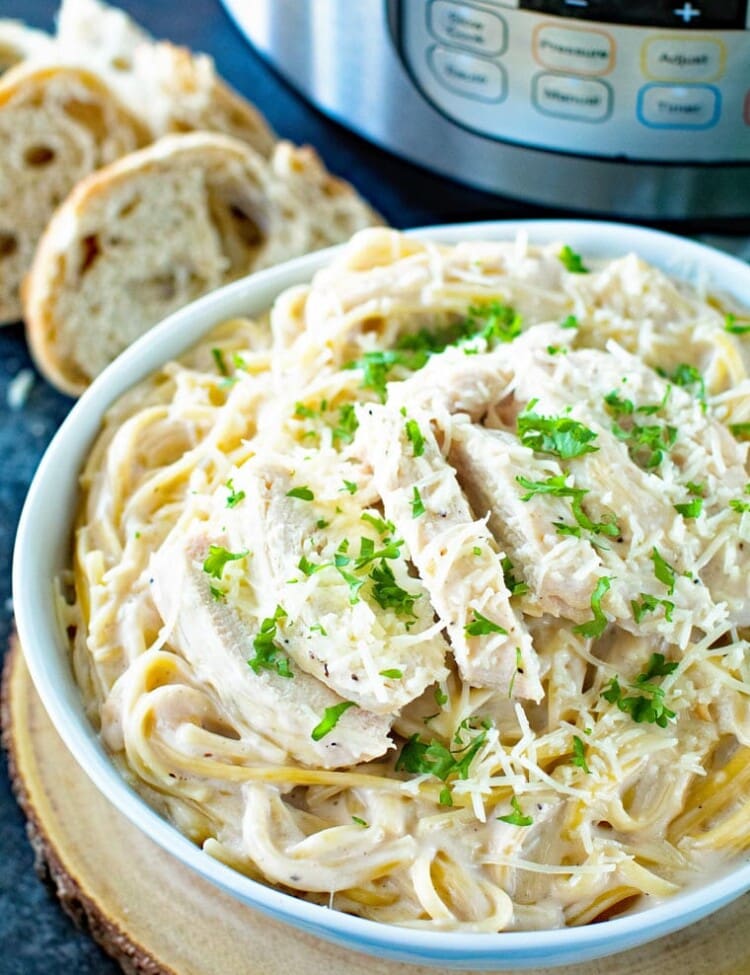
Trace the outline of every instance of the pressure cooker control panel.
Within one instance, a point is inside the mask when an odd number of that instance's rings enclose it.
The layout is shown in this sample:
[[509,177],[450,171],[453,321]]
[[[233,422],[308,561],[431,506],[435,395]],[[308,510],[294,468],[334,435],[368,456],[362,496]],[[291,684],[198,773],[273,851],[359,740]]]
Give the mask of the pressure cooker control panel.
[[750,160],[750,0],[534,0],[429,0],[425,3],[403,0],[398,6],[399,51],[416,85],[432,105],[455,123],[486,137],[546,149],[585,155],[665,162],[713,162]]

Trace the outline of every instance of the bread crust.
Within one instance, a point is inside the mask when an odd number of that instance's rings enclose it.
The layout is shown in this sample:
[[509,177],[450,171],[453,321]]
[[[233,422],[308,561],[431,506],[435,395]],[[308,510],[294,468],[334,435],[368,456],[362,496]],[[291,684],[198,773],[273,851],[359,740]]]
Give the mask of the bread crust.
[[123,11],[94,0],[62,0],[56,40],[59,58],[89,64],[108,82],[131,111],[141,116],[155,140],[166,134],[202,130],[220,132],[246,141],[265,157],[271,154],[276,138],[262,115],[247,101],[226,85],[218,75],[212,57],[163,41],[156,41]]
[[9,69],[0,79],[0,162],[0,323],[16,321],[21,313],[19,290],[22,277],[29,265],[37,242],[55,207],[80,178],[92,170],[146,143],[149,139],[148,131],[141,121],[124,107],[103,80],[85,68],[61,65],[39,64],[29,60]]
[[[157,322],[149,319],[146,298],[138,305],[139,285],[133,277],[133,261],[119,258],[129,277],[119,274],[117,245],[108,250],[106,242],[96,244],[98,262],[109,261],[108,314],[84,314],[87,266],[81,271],[81,256],[92,239],[103,242],[111,228],[99,222],[102,214],[115,213],[120,205],[131,205],[134,191],[158,181],[160,197],[188,170],[197,178],[200,191],[210,197],[210,226],[206,229],[218,242],[218,261],[206,276],[209,285],[175,306],[170,299],[154,306],[162,309],[157,320],[204,292],[260,268],[345,239],[357,230],[383,222],[348,184],[331,176],[310,147],[299,148],[280,142],[269,162],[240,140],[210,133],[171,135],[92,174],[76,187],[56,212],[40,242],[23,290],[27,339],[39,370],[57,389],[74,396],[81,394],[102,367],[135,338]],[[191,260],[201,245],[197,240],[192,249],[165,231],[159,242],[161,255],[177,254],[175,261]],[[131,335],[123,335],[118,310],[127,307],[121,323],[126,323]],[[158,220],[158,199],[149,210],[149,217]],[[75,335],[71,321],[84,323]],[[258,234],[257,242],[247,233],[248,226]],[[107,263],[98,265],[102,276],[108,271]],[[246,221],[237,228],[235,218]]]
[[17,64],[30,58],[43,56],[52,49],[53,41],[51,36],[42,31],[27,26],[19,21],[4,19],[0,19],[0,75]]

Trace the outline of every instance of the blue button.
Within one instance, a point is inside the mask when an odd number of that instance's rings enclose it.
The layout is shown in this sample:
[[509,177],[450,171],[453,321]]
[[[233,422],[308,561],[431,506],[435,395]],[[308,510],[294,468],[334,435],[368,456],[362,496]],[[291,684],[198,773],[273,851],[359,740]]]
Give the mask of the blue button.
[[694,130],[708,129],[715,125],[720,117],[721,107],[721,97],[719,89],[710,85],[669,85],[651,84],[643,87],[639,92],[637,106],[637,117],[641,123],[652,128]]

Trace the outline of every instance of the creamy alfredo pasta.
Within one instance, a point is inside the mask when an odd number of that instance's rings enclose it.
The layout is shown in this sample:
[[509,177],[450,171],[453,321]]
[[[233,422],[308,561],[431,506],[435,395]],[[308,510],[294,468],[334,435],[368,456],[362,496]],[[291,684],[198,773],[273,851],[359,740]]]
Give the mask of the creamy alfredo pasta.
[[362,233],[311,284],[283,293],[264,322],[234,319],[113,406],[85,469],[71,586],[60,608],[72,638],[73,666],[93,721],[124,775],[205,852],[268,884],[375,920],[440,929],[497,931],[583,924],[671,894],[750,842],[750,670],[746,638],[750,624],[750,500],[745,439],[750,432],[750,388],[743,353],[750,321],[730,314],[631,255],[596,266],[563,245],[538,248],[519,240],[437,246],[376,229]]

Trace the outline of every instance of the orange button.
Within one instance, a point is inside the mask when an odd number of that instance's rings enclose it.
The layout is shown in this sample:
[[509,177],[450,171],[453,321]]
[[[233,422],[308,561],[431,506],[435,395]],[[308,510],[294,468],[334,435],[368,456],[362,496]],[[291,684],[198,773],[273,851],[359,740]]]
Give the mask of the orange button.
[[553,24],[542,24],[535,28],[533,38],[533,52],[536,60],[542,65],[551,70],[580,75],[604,75],[611,71],[615,63],[615,41],[609,34],[603,31],[583,28],[574,29],[561,27]]

